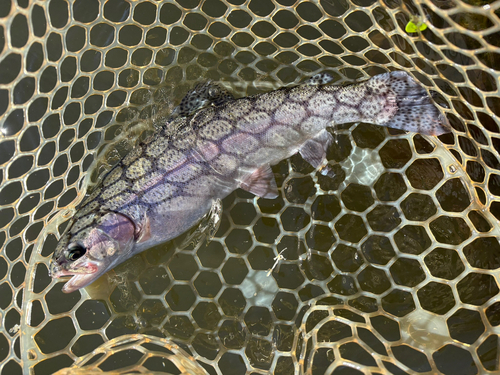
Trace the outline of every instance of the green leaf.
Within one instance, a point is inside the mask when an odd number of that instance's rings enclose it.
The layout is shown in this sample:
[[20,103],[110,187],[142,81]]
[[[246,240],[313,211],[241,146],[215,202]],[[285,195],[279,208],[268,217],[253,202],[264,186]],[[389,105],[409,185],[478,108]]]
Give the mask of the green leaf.
[[419,21],[416,25],[413,21],[409,21],[406,26],[405,29],[406,32],[410,33],[414,33],[419,31],[423,31],[428,28],[427,27],[426,23],[420,22]]

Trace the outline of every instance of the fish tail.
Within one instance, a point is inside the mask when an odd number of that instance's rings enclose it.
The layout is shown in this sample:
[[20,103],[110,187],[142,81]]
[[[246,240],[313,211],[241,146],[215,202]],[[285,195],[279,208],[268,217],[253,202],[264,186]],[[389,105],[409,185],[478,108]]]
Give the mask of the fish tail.
[[367,82],[377,85],[377,80],[383,86],[387,85],[391,91],[395,94],[395,100],[397,107],[396,113],[387,121],[379,124],[389,127],[422,134],[435,136],[451,132],[451,129],[448,121],[433,102],[426,90],[407,73],[402,71],[396,71],[376,76]]

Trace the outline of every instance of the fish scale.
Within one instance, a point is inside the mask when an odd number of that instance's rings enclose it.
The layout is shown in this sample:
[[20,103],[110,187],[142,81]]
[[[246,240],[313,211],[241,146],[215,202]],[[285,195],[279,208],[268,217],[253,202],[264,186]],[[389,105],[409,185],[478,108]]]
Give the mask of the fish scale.
[[[448,131],[448,125],[423,88],[404,72],[392,72],[376,76],[367,81],[349,86],[332,86],[321,83],[326,79],[320,78],[303,85],[245,98],[233,100],[229,94],[215,95],[217,103],[210,102],[210,95],[223,92],[204,87],[199,93],[208,97],[194,98],[197,89],[191,93],[179,113],[188,115],[173,119],[146,141],[139,144],[110,171],[87,199],[82,202],[66,233],[60,238],[51,265],[51,277],[73,276],[62,290],[68,292],[84,287],[108,270],[137,253],[178,236],[196,224],[210,209],[214,200],[221,199],[239,187],[265,198],[278,197],[277,187],[270,166],[298,152],[315,168],[321,168],[321,173],[331,176],[332,172],[326,164],[326,151],[333,138],[325,128],[330,125],[361,121],[431,135],[438,135]],[[189,102],[196,108],[205,106],[197,110],[191,110]]]

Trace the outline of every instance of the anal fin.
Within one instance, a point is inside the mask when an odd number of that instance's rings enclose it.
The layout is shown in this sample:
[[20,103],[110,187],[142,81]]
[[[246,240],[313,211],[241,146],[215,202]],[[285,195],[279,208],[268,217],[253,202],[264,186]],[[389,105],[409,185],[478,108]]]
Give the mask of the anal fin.
[[319,168],[320,173],[326,176],[334,177],[334,172],[327,163],[326,154],[327,149],[333,141],[333,137],[327,130],[323,130],[315,137],[305,142],[299,151],[300,155],[309,163],[315,168]]
[[269,164],[258,169],[250,175],[244,178],[240,184],[240,188],[256,195],[263,198],[273,199],[279,196],[278,191],[273,172]]

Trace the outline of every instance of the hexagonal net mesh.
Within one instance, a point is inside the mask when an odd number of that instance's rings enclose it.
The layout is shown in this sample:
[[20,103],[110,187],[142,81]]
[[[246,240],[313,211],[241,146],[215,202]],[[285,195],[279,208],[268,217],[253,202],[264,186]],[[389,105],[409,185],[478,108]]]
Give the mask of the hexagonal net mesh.
[[[422,373],[467,374],[498,372],[499,268],[500,169],[499,152],[500,1],[476,0],[377,1],[214,0],[141,1],[55,0],[47,1],[5,0],[0,3],[0,242],[1,374],[48,374],[73,365],[62,373],[114,371],[227,374]],[[66,295],[61,292],[62,283],[49,278],[47,265],[61,230],[64,217],[51,222],[57,212],[70,213],[84,194],[91,163],[119,133],[126,144],[135,125],[155,125],[196,83],[213,79],[241,97],[296,83],[318,72],[328,71],[339,85],[391,70],[405,70],[428,88],[449,119],[454,133],[434,138],[358,123],[334,128],[335,142],[327,152],[336,177],[320,176],[298,155],[273,167],[281,195],[275,200],[260,199],[239,189],[224,200],[223,223],[212,242],[181,250],[175,241],[144,252],[121,265],[88,288]]]

